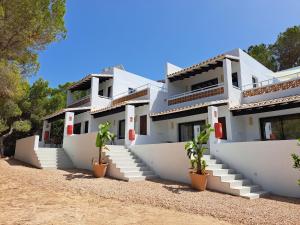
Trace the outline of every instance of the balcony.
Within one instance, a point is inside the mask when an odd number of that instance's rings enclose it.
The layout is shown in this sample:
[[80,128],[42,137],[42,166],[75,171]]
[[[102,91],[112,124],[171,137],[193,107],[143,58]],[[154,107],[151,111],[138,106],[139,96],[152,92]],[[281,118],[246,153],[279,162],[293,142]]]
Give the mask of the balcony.
[[300,93],[300,73],[294,73],[296,74],[292,74],[285,76],[275,78],[266,80],[256,83],[250,84],[243,86],[243,90],[242,95],[246,103],[255,101],[260,100],[264,100],[276,98],[289,96],[296,95]]
[[90,104],[90,95],[87,95],[79,99],[75,100],[72,102],[70,103],[72,104],[68,104],[67,107],[72,108],[78,107],[81,106],[89,106]]
[[249,97],[257,95],[265,94],[278,91],[282,91],[293,88],[300,87],[300,73],[297,73],[289,75],[270,79],[255,83],[250,84],[243,86],[243,97]]
[[216,98],[212,100],[217,100],[221,98],[217,97],[224,94],[224,85],[223,83],[219,83],[221,84],[214,85],[199,89],[175,95],[168,98],[168,104],[169,106],[173,105],[188,102],[190,101],[201,100],[199,101],[204,100],[201,102],[209,101],[208,98],[214,97]]

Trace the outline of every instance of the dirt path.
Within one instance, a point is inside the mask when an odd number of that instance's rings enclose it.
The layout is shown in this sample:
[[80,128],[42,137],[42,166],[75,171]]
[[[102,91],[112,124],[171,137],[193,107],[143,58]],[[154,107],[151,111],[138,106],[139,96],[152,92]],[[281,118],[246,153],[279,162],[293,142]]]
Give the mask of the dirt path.
[[[206,225],[217,224],[230,224],[211,217],[192,214],[166,209],[110,199],[106,199],[97,195],[86,192],[79,189],[68,188],[59,182],[55,185],[51,184],[47,185],[47,180],[51,174],[55,173],[55,171],[45,171],[19,166],[11,166],[5,161],[0,158],[0,205],[1,209],[0,218],[0,224],[23,224],[27,225],[44,224],[53,224],[57,225],[68,224],[156,224],[201,224]],[[39,184],[35,183],[38,178]]]

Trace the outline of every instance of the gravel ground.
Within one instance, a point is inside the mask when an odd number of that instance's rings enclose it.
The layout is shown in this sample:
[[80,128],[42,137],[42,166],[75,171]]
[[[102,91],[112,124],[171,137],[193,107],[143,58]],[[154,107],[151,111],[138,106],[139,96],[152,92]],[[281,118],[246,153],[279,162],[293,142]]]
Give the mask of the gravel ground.
[[160,207],[187,213],[204,216],[213,217],[219,220],[235,224],[296,224],[300,225],[300,199],[285,198],[276,196],[272,196],[255,200],[249,200],[229,195],[209,191],[201,192],[194,191],[187,186],[182,184],[160,180],[155,181],[129,182],[120,181],[107,178],[97,179],[93,178],[89,171],[81,170],[71,170],[67,171],[59,170],[42,170],[26,167],[15,160],[8,160],[6,161],[0,160],[0,171],[5,171],[4,174],[11,179],[17,179],[19,183],[27,183],[34,186],[38,189],[53,188],[62,192],[67,190],[71,190],[81,194],[88,194],[92,196],[99,196],[106,199],[112,199],[120,201],[126,204],[131,203]]

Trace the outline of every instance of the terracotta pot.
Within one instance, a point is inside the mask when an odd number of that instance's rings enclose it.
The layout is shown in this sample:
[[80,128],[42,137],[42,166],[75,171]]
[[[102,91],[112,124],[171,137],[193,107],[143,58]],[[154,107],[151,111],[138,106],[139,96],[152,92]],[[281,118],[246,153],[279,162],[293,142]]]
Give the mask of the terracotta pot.
[[207,182],[207,177],[210,175],[206,174],[204,175],[197,174],[194,172],[190,172],[191,182],[191,186],[195,189],[200,190],[198,191],[202,191],[206,190]]
[[100,178],[105,176],[108,164],[107,163],[103,163],[99,164],[98,163],[94,163],[93,166],[93,171],[94,175],[96,178]]

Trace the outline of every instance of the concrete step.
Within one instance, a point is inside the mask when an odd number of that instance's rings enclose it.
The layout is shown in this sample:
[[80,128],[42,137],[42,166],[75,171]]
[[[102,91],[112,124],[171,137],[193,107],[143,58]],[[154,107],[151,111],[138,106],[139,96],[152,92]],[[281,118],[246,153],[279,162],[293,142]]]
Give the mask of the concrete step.
[[156,179],[159,177],[155,175],[150,175],[148,176],[130,176],[125,178],[126,181],[140,181],[151,180]]
[[155,174],[151,169],[129,150],[127,149],[117,149],[119,150],[114,150],[106,152],[105,151],[105,155],[108,159],[110,163],[110,165],[108,171],[108,175],[115,178],[120,179],[127,181],[137,181],[156,178]]
[[214,157],[206,154],[205,158],[208,165],[206,170],[210,174],[208,186],[210,189],[230,194],[243,197],[249,199],[255,199],[268,194],[268,192],[262,190],[261,186],[254,184],[248,179],[244,179],[242,174],[237,173],[234,169],[229,168],[229,166],[220,162],[222,161]]
[[261,191],[253,192],[246,194],[242,194],[241,197],[252,200],[255,199],[257,199],[261,197],[269,195],[270,194],[266,191],[262,190]]
[[233,174],[236,172],[232,169],[210,169],[208,168],[206,169],[209,174],[212,175],[226,175]]
[[240,186],[244,185],[248,185],[251,184],[251,181],[247,179],[237,179],[235,180],[229,180],[226,182],[230,183],[230,187]]
[[47,169],[69,169],[74,168],[72,161],[62,148],[39,148],[36,152],[38,158],[42,168]]

